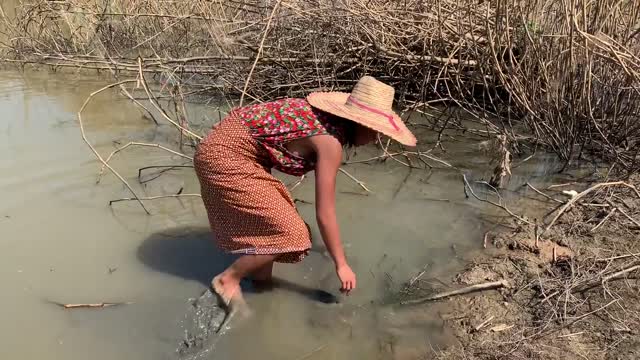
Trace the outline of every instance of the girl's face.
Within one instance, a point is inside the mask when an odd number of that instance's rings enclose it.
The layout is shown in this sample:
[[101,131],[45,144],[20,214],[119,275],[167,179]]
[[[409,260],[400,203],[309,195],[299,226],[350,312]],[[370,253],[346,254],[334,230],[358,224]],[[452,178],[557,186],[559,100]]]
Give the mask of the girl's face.
[[366,145],[372,143],[376,140],[377,136],[377,132],[367,127],[356,124],[356,127],[354,139],[354,143],[353,145],[357,146],[361,146]]

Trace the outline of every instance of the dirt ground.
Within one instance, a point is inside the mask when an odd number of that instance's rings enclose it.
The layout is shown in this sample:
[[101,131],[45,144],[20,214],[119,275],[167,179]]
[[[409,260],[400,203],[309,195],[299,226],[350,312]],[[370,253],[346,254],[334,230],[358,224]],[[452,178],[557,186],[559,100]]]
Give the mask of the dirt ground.
[[[458,344],[442,350],[434,350],[433,357],[443,359],[640,359],[640,292],[639,288],[640,264],[640,227],[635,219],[640,219],[640,194],[626,186],[613,185],[603,187],[582,197],[567,209],[553,226],[547,231],[541,226],[510,224],[517,229],[511,233],[487,233],[486,249],[473,256],[472,264],[454,278],[455,288],[507,279],[509,287],[452,297],[445,300],[448,311],[440,315],[445,324],[453,330]],[[451,289],[430,289],[426,291],[411,291],[410,299]],[[565,205],[560,203],[548,218],[552,217]],[[415,306],[430,307],[430,302]],[[418,280],[412,287],[421,288]],[[638,177],[631,183],[640,184]]]

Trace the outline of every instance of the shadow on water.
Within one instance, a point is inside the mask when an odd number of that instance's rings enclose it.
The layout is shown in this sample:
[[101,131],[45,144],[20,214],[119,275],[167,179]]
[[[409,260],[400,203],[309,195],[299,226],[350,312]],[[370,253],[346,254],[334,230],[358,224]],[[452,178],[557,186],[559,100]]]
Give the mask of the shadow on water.
[[[137,256],[140,261],[151,269],[189,280],[197,281],[206,287],[210,287],[210,282],[213,277],[226,269],[237,257],[220,251],[215,245],[215,239],[210,230],[203,227],[182,227],[167,230],[153,234],[143,241],[137,251]],[[314,301],[325,303],[334,303],[338,301],[336,296],[325,291],[311,288],[279,278],[274,278],[272,286],[304,296]],[[242,283],[244,291],[258,292],[267,290],[271,287],[254,287],[250,282],[246,281]]]
[[137,251],[137,258],[144,264],[153,270],[179,277],[184,279],[197,281],[208,287],[213,276],[221,272],[235,260],[234,256],[226,254],[216,248],[215,241],[210,229],[202,227],[182,227],[167,230],[153,234],[143,241]]

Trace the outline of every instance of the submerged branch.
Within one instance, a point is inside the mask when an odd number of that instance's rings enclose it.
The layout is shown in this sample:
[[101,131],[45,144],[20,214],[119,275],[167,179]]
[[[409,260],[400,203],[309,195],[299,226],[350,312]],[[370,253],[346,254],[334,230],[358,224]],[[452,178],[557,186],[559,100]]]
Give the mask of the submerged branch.
[[193,160],[193,158],[187,155],[168,148],[163,146],[159,144],[148,143],[134,142],[130,142],[118,148],[111,153],[104,162],[100,170],[96,183],[100,183],[104,170],[104,169],[109,162],[113,157],[113,156],[122,151],[132,146],[148,147],[152,147],[161,149],[170,153],[181,157],[189,160]]
[[485,202],[500,208],[519,221],[531,225],[535,225],[535,224],[518,215],[514,213],[505,206],[501,204],[494,202],[490,200],[482,199],[476,195],[473,189],[469,183],[467,179],[465,174],[462,174],[464,186],[465,189],[468,189],[474,198],[482,202]]
[[201,197],[201,194],[172,194],[168,195],[163,195],[147,197],[139,198],[124,198],[112,200],[109,203],[110,206],[114,203],[123,201],[144,200],[151,200],[167,198],[171,198],[192,197]]
[[140,198],[127,181],[114,169],[106,162],[86,137],[82,117],[82,113],[94,96],[104,91],[123,84],[137,82],[137,79],[128,79],[130,80],[125,80],[105,86],[91,93],[85,101],[77,114],[77,117],[83,141],[84,141],[101,163],[108,169],[125,185],[147,214],[151,214],[150,213]]

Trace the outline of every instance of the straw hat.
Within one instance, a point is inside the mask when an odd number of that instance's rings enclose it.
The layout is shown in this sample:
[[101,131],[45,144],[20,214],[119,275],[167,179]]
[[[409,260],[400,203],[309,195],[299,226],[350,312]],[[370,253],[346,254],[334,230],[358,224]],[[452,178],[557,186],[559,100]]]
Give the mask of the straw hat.
[[323,111],[345,118],[377,131],[388,136],[404,145],[415,146],[417,141],[415,137],[392,108],[395,90],[390,86],[381,82],[370,76],[365,76],[360,79],[354,87],[351,93],[333,92],[315,92],[308,95],[307,100],[312,106]]

